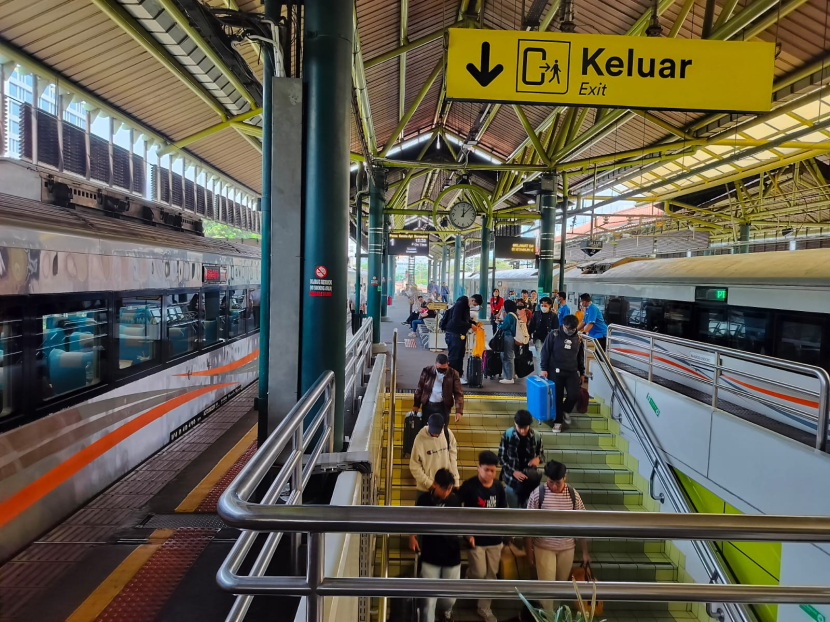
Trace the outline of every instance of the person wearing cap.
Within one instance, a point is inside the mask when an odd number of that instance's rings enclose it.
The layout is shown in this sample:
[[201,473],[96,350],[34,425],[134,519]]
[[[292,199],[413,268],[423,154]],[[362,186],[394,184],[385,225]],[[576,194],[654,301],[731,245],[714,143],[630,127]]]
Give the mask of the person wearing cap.
[[416,437],[412,448],[410,460],[410,471],[416,482],[418,492],[428,492],[435,486],[435,475],[439,469],[447,469],[452,473],[457,487],[460,483],[460,479],[457,465],[457,442],[452,432],[444,423],[444,417],[436,413],[429,416],[427,426],[421,429]]
[[424,368],[421,373],[418,384],[415,391],[412,410],[417,413],[419,409],[423,408],[422,416],[427,419],[432,413],[437,413],[443,416],[445,423],[449,424],[449,415],[454,403],[456,408],[455,421],[459,421],[463,415],[464,398],[460,376],[456,370],[450,367],[448,356],[443,353],[438,353],[435,364]]

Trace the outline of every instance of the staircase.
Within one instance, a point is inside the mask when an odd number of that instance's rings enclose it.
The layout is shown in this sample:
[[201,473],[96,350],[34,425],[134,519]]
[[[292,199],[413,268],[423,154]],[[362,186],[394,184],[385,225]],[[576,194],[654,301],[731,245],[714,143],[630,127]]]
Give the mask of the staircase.
[[[533,428],[542,433],[546,460],[555,459],[568,465],[568,483],[578,491],[588,510],[611,511],[658,511],[658,504],[648,495],[648,483],[637,471],[637,461],[628,454],[628,441],[620,437],[618,423],[610,418],[608,408],[592,401],[587,414],[574,414],[572,424],[566,432],[553,435],[548,426],[536,424]],[[593,570],[599,581],[666,582],[693,582],[684,568],[684,557],[671,542],[657,541],[594,539],[589,542]],[[512,426],[515,411],[525,407],[524,397],[469,396],[465,398],[465,415],[460,422],[450,425],[458,441],[459,470],[462,481],[476,475],[477,454],[484,449],[496,451],[503,431]],[[679,603],[606,603],[601,619],[614,621],[670,622],[676,620],[709,620],[702,605]],[[401,433],[404,415],[412,406],[412,395],[398,394],[392,497],[392,505],[414,505],[417,494],[415,483],[408,469],[409,459],[401,456]],[[414,570],[414,554],[408,548],[408,536],[390,536],[390,577],[412,577]],[[535,570],[528,563],[522,550],[514,546],[505,546],[503,550],[500,578],[535,579]],[[519,619],[520,601],[493,600],[493,610],[500,622]],[[480,620],[473,600],[458,600],[454,609],[454,619],[459,622]],[[381,569],[380,539],[374,564],[376,573]],[[581,550],[577,543],[575,564],[580,562]],[[462,578],[467,570],[462,547]],[[385,482],[385,469],[379,480]],[[385,503],[381,494],[379,504]]]

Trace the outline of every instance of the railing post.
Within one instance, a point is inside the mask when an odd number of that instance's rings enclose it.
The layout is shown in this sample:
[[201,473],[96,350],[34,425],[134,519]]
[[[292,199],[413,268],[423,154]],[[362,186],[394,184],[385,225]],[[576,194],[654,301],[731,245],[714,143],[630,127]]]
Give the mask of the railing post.
[[325,568],[324,534],[319,532],[310,532],[308,536],[307,551],[307,581],[311,591],[307,599],[307,622],[324,622],[324,597],[316,593],[324,578]]
[[830,387],[828,381],[828,377],[826,373],[818,373],[819,387],[819,409],[817,421],[817,427],[816,448],[822,451],[827,451],[828,421],[828,394]]
[[[392,506],[392,474],[394,462],[395,434],[397,355],[397,338],[398,332],[396,328],[393,333],[392,355],[390,389],[390,402],[386,449],[387,453],[384,496],[384,506]],[[389,535],[385,533],[382,537],[382,574],[384,578],[388,577],[389,561]],[[381,598],[378,622],[385,622],[388,605],[388,598]]]
[[[290,536],[290,561],[291,573],[294,575],[300,575],[300,557],[299,553],[301,546],[301,533],[292,533]],[[303,468],[302,460],[297,460],[292,473],[290,488],[291,492],[299,491],[299,503],[302,504]],[[292,439],[292,453],[297,452],[302,455],[303,451],[303,422],[301,421],[294,433]]]
[[715,369],[713,382],[712,407],[717,409],[718,393],[719,381],[721,374],[721,357],[719,352],[715,352]]
[[650,336],[649,361],[648,382],[653,382],[653,368],[654,346],[654,337]]

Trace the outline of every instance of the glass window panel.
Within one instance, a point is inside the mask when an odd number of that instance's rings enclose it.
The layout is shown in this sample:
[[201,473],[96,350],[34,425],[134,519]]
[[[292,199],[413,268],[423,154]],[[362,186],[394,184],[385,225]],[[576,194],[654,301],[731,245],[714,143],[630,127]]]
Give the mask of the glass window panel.
[[91,125],[91,133],[110,142],[111,139],[111,123],[109,117],[99,114],[93,121]]
[[730,347],[744,351],[762,354],[769,354],[767,347],[767,339],[770,314],[766,312],[747,309],[733,308],[729,310],[729,343]]
[[20,307],[0,308],[0,417],[7,416],[19,410],[22,386],[22,313]]
[[689,327],[691,323],[692,309],[692,305],[687,303],[668,302],[664,304],[664,332],[669,335],[680,337],[686,337],[689,332]]
[[203,297],[203,340],[204,344],[208,345],[224,341],[226,333],[225,326],[225,319],[227,315],[227,292],[223,290],[209,290],[204,292]]
[[251,307],[251,316],[248,327],[248,331],[259,330],[260,326],[260,304],[261,288],[258,286],[249,290],[249,303]]
[[167,331],[166,339],[168,358],[175,358],[196,350],[198,343],[198,322],[201,306],[201,298],[199,293],[179,293],[166,296],[166,309]]
[[228,332],[228,338],[234,338],[243,335],[247,332],[246,324],[251,312],[248,302],[247,292],[244,288],[237,290],[230,290],[228,294],[230,302]]
[[607,324],[616,324],[625,326],[628,325],[628,320],[631,305],[625,297],[619,296],[607,296],[605,302],[605,306],[603,314]]
[[113,139],[113,144],[117,145],[131,152],[130,129],[122,124],[122,123],[116,120],[115,122],[116,130]]
[[729,335],[729,325],[727,319],[726,309],[716,309],[700,307],[698,311],[698,324],[697,339],[702,342],[725,346],[728,345]]
[[116,321],[118,330],[119,352],[119,368],[124,369],[160,361],[161,325],[161,298],[157,296],[133,296],[120,299],[118,303],[118,316]]
[[782,320],[779,332],[780,336],[775,346],[775,355],[781,358],[812,365],[821,365],[821,346],[823,326],[821,321],[804,318],[799,318],[792,320]]
[[108,320],[107,302],[101,298],[81,301],[43,303],[39,308],[40,330],[37,339],[39,346],[36,351],[36,361],[37,375],[40,382],[42,399],[46,400],[101,383],[106,362],[106,352]]

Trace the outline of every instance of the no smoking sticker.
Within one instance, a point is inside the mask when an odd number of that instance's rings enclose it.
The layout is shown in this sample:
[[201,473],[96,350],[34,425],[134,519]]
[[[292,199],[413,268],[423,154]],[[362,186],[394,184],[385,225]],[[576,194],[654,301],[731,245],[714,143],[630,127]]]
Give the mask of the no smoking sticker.
[[309,280],[309,295],[313,297],[332,297],[332,280],[326,278],[328,274],[327,267],[320,265],[315,268],[315,274],[317,278],[313,278]]
[[326,267],[321,265],[321,266],[316,267],[315,271],[315,275],[319,278],[322,279],[326,277],[328,273]]

